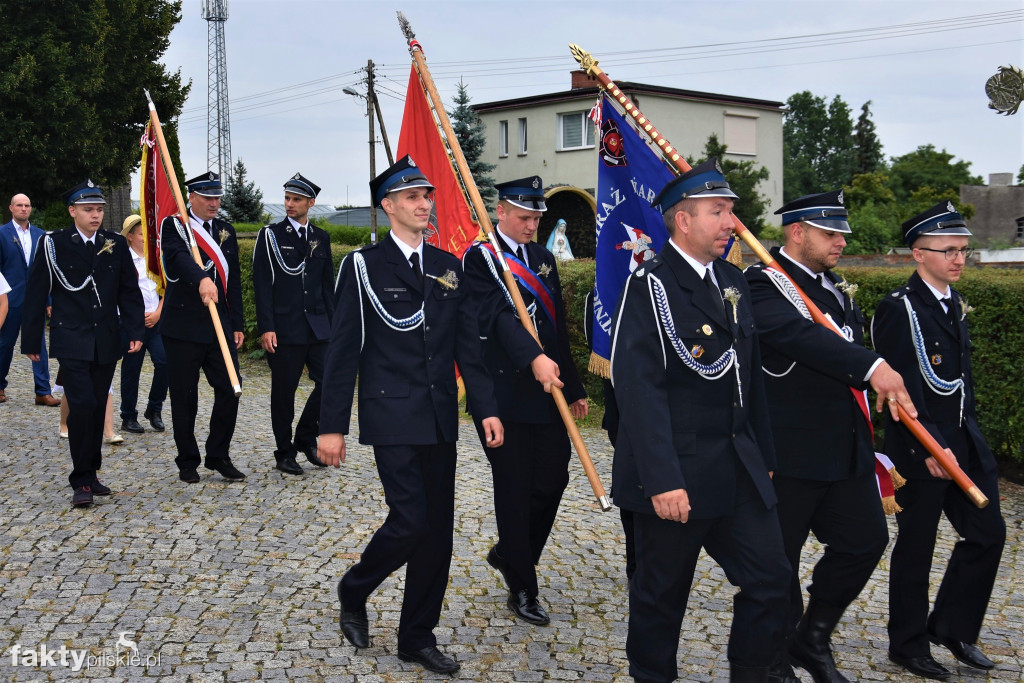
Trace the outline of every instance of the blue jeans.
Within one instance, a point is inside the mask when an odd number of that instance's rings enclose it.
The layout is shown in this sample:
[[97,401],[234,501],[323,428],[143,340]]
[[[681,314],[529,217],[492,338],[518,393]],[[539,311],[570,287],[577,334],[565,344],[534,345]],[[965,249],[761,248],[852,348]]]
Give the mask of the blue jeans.
[[[0,390],[6,390],[8,383],[7,378],[14,354],[16,342],[19,336],[22,319],[22,307],[10,308],[0,333]],[[40,360],[33,362],[33,375],[36,395],[43,396],[51,393],[45,334],[40,350]]]
[[154,373],[148,400],[147,411],[160,412],[168,392],[168,380],[167,359],[158,324],[151,328],[145,328],[141,349],[135,353],[128,353],[129,340],[123,326],[121,332],[122,355],[120,388],[121,394],[120,413],[122,420],[138,420],[138,412],[136,408],[140,375],[147,349],[154,366]]

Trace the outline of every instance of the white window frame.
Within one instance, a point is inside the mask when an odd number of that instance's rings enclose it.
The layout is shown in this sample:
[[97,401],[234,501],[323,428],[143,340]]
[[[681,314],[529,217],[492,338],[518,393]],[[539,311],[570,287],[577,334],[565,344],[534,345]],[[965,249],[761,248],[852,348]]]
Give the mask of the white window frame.
[[508,156],[508,120],[502,120],[498,122],[498,154],[499,158],[504,158]]
[[527,124],[527,117],[520,117],[518,121],[519,143],[518,156],[526,156],[528,151],[527,136],[528,129]]
[[[758,149],[757,130],[757,120],[760,114],[744,111],[725,110],[723,120],[723,136],[722,141],[727,147],[727,154],[737,156],[756,157]],[[751,122],[753,126],[753,136],[750,141],[753,151],[749,149],[737,148],[735,137],[730,142],[730,136],[728,130],[730,119],[737,124],[742,120],[746,120]]]
[[[569,151],[587,149],[591,149],[595,147],[594,133],[592,123],[588,117],[589,110],[579,110],[581,111],[567,112],[557,114],[557,132],[556,151]],[[581,144],[577,146],[564,146],[564,121],[569,118],[580,117],[582,127],[581,131],[582,135]]]

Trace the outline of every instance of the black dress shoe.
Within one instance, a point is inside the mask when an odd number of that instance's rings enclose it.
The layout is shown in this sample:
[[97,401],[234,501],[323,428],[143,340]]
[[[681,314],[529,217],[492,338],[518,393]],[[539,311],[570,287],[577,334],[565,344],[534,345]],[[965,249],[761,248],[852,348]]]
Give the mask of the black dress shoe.
[[75,507],[83,507],[92,505],[94,501],[92,491],[90,486],[86,485],[74,489],[72,500],[72,505]]
[[148,420],[155,431],[161,432],[165,431],[165,425],[162,419],[160,412],[155,410],[149,410],[147,409],[144,414],[144,418]]
[[99,479],[94,477],[93,482],[91,486],[92,493],[95,495],[104,496],[108,496],[112,494],[112,489],[104,485]]
[[770,683],[801,683],[799,678],[797,677],[793,668],[788,662],[774,664],[768,669],[767,681]]
[[233,466],[229,459],[212,463],[208,461],[205,465],[206,468],[216,471],[221,474],[224,479],[228,481],[241,481],[245,479],[246,475]]
[[189,470],[183,470],[179,472],[179,479],[186,483],[197,483],[200,481],[200,477],[195,469],[191,469]]
[[941,645],[947,648],[956,659],[962,663],[977,669],[986,670],[990,670],[995,667],[995,663],[988,658],[975,646],[969,643],[935,635],[929,632],[929,640],[934,644]]
[[311,445],[305,446],[297,445],[296,448],[300,452],[304,453],[308,461],[313,465],[317,467],[327,467],[326,463],[320,460],[317,455],[317,445]]
[[428,670],[444,674],[451,674],[456,672],[460,669],[460,665],[451,658],[445,655],[438,650],[436,646],[431,646],[419,650],[407,652],[402,650],[398,650],[398,656],[402,661],[418,663]]
[[505,582],[506,586],[511,586],[507,572],[507,563],[497,552],[496,545],[491,547],[487,555],[486,559],[489,565],[500,572]]
[[300,475],[304,474],[304,470],[297,463],[294,456],[286,456],[286,457],[279,459],[276,464],[276,469],[288,474],[296,475]]
[[902,657],[889,652],[889,660],[902,667],[913,674],[930,679],[941,680],[946,680],[951,676],[951,672],[940,664],[929,655],[918,657]]
[[354,610],[347,610],[341,598],[341,581],[337,585],[337,592],[341,609],[339,621],[341,630],[346,640],[356,648],[367,648],[371,645],[368,633],[368,616],[364,604],[361,608]]
[[528,622],[537,625],[549,625],[550,619],[546,612],[540,604],[535,596],[531,596],[525,588],[514,594],[510,592],[507,602],[508,607],[519,617]]
[[122,421],[122,430],[127,432],[134,433],[144,433],[144,429],[141,425],[136,419],[127,419]]

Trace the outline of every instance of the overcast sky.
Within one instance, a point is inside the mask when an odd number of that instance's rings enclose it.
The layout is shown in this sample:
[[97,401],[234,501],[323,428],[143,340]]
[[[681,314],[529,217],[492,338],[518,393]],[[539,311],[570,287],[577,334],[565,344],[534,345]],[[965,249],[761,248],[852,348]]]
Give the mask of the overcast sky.
[[[858,115],[861,104],[869,99],[886,156],[897,156],[929,142],[971,162],[973,173],[1018,172],[1024,160],[1024,111],[1008,118],[988,109],[983,85],[1003,65],[1024,66],[1024,2],[851,1],[755,2],[532,1],[504,2],[386,2],[231,0],[225,26],[233,159],[242,158],[267,202],[283,202],[282,183],[298,170],[323,188],[319,203],[366,205],[369,195],[368,133],[364,101],[341,92],[344,87],[359,89],[368,58],[377,63],[380,101],[392,148],[397,144],[411,59],[394,14],[400,8],[410,20],[442,97],[449,104],[461,76],[474,103],[566,90],[575,63],[566,46],[574,41],[593,54],[612,79],[780,101],[804,89],[830,99],[838,93]],[[181,159],[188,178],[207,170],[208,26],[198,0],[185,0],[164,61],[193,85],[180,120]],[[378,173],[387,165],[383,145],[377,145]]]

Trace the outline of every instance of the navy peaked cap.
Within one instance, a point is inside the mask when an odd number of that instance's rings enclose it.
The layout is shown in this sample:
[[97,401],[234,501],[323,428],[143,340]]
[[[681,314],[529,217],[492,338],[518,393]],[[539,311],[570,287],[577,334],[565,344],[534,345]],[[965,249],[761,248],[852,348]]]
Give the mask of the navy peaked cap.
[[673,179],[661,190],[651,203],[652,207],[659,208],[664,215],[669,209],[680,201],[687,198],[707,198],[716,197],[739,198],[732,190],[725,178],[717,156],[706,161],[693,167],[688,172]]
[[212,197],[219,197],[223,196],[224,192],[219,175],[211,171],[186,181],[185,183],[188,193],[195,193],[201,196]]
[[294,176],[287,181],[284,185],[285,192],[287,192],[310,198],[316,198],[321,188],[307,179],[297,172]]
[[106,204],[105,198],[100,188],[93,183],[91,179],[87,179],[64,193],[61,196],[68,206],[80,204]]
[[839,190],[803,196],[784,205],[773,213],[782,215],[782,224],[787,225],[799,222],[803,222],[818,228],[835,232],[846,233],[852,232],[848,222],[848,212],[844,205],[844,191]]
[[498,192],[498,201],[503,200],[523,209],[542,212],[546,211],[546,206],[542,180],[538,175],[510,181],[494,185]]
[[947,200],[939,203],[927,210],[909,219],[902,224],[903,235],[906,245],[911,246],[918,237],[926,235],[955,235],[972,236],[971,232],[967,227],[961,214],[957,212],[952,202]]
[[415,162],[410,156],[406,155],[370,182],[370,189],[375,205],[379,205],[383,199],[388,193],[410,188],[423,187],[434,189],[434,187],[418,167]]

